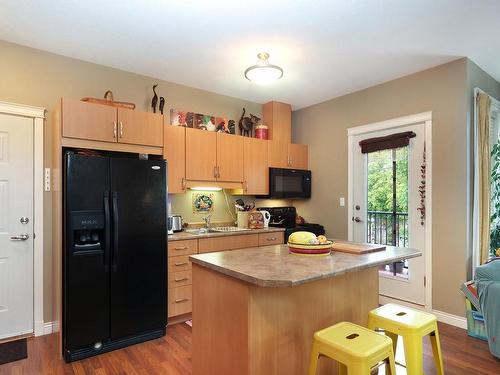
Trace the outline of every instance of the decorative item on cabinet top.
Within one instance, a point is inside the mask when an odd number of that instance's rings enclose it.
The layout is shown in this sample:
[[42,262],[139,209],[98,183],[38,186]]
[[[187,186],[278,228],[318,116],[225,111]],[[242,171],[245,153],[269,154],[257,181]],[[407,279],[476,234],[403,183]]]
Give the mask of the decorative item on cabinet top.
[[203,114],[191,112],[179,111],[175,109],[170,109],[170,124],[176,126],[180,126],[202,130],[210,131],[215,132],[221,132],[225,133],[234,134],[234,129],[231,133],[229,126],[232,120],[228,121],[226,118]]
[[240,135],[249,137],[253,137],[253,129],[257,126],[261,119],[258,117],[250,113],[250,117],[246,116],[245,117],[246,110],[247,109],[243,108],[243,111],[239,121],[239,127]]
[[107,90],[104,95],[104,99],[97,98],[91,97],[85,97],[81,99],[81,101],[98,104],[101,104],[111,106],[131,109],[135,109],[136,105],[133,103],[128,102],[114,101],[114,96],[112,91],[111,90]]

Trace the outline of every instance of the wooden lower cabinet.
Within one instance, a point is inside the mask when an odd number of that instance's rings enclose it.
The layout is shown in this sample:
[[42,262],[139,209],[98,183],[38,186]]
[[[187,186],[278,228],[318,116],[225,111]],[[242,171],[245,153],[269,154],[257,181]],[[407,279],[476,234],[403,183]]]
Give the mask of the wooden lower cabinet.
[[264,246],[282,244],[284,243],[284,233],[282,232],[274,232],[272,233],[263,233],[259,234],[259,246]]
[[190,261],[189,260],[189,255],[181,255],[183,256],[179,256],[169,257],[168,262],[168,272],[170,273],[182,271],[190,270],[192,266]]
[[194,239],[195,240],[182,240],[169,242],[168,249],[168,257],[172,257],[184,255],[189,255],[198,253],[198,240]]
[[192,270],[188,270],[184,271],[181,271],[169,273],[168,280],[168,289],[180,287],[193,284],[192,283]]
[[259,246],[258,234],[250,234],[248,235],[242,235],[228,236],[209,238],[205,238],[199,239],[199,253],[203,253],[219,251],[234,250],[238,249],[251,247],[255,247]]
[[192,310],[192,285],[186,285],[188,286],[179,287],[168,290],[168,316],[170,317],[190,313]]
[[284,243],[284,232],[279,231],[254,234],[236,235],[216,237],[208,237],[197,239],[169,241],[168,246],[168,318],[173,318],[182,315],[191,313],[192,309],[192,264],[189,260],[189,256],[193,254],[210,252],[234,250],[243,248],[265,246]]

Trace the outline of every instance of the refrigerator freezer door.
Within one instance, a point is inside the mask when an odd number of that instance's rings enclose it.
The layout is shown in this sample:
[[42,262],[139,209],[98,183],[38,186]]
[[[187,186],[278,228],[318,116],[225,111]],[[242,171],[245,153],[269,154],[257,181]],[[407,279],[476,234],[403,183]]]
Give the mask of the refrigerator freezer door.
[[167,313],[166,291],[167,279],[166,267],[167,261],[166,162],[159,161],[117,158],[111,158],[111,181],[112,213],[114,229],[111,262],[111,296],[110,309],[111,339],[114,340],[146,332],[165,328]]
[[109,338],[109,274],[107,269],[109,241],[109,212],[108,199],[110,182],[109,177],[109,159],[104,157],[84,156],[68,152],[65,156],[65,176],[64,195],[65,199],[64,222],[65,232],[63,254],[64,279],[63,298],[63,335],[65,355],[79,348],[92,346]]

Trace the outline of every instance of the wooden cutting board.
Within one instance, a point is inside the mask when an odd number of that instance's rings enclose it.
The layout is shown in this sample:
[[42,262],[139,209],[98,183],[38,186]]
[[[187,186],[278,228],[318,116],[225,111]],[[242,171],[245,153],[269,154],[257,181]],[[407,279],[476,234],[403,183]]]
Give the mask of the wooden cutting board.
[[345,252],[355,254],[363,254],[380,251],[385,250],[387,246],[374,244],[350,242],[348,241],[333,240],[334,242],[332,248],[333,251]]

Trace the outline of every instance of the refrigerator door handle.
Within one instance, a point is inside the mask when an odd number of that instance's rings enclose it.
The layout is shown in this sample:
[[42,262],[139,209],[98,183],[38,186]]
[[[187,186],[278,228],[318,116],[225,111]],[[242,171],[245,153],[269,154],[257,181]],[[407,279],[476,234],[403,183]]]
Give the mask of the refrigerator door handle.
[[104,227],[105,234],[104,232],[105,240],[105,246],[104,251],[105,249],[104,262],[105,272],[109,272],[109,267],[110,245],[110,231],[111,233],[110,218],[109,194],[106,190],[106,192],[104,192],[104,207],[105,229]]
[[119,223],[118,216],[117,193],[118,192],[112,192],[113,222],[113,232],[114,236],[113,241],[113,246],[112,263],[111,261],[112,267],[112,271],[115,272],[117,271],[117,265],[116,261],[118,254],[118,227]]

